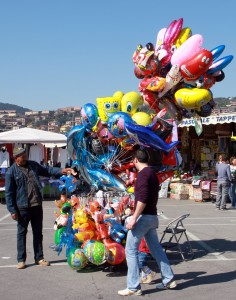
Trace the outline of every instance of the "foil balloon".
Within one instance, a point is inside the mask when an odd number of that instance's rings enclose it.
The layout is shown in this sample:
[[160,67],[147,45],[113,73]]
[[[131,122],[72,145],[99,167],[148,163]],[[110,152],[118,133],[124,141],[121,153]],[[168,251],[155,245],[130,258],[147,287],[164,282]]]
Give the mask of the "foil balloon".
[[63,175],[60,177],[60,181],[63,183],[59,185],[59,190],[62,191],[64,189],[68,190],[70,192],[74,192],[76,188],[77,184],[75,181],[75,179],[71,174],[69,175]]
[[175,44],[176,48],[179,48],[187,39],[191,37],[192,33],[191,29],[188,27],[181,29],[181,31],[179,35],[175,41],[174,46]]
[[233,60],[233,56],[232,55],[228,55],[228,56],[221,58],[216,61],[210,66],[208,72],[207,70],[207,74],[212,74],[222,70],[224,68]]
[[143,99],[141,95],[139,93],[132,91],[133,92],[129,92],[124,95],[123,96],[121,100],[121,111],[127,113],[132,116],[135,113],[142,107],[143,103]]
[[98,118],[98,110],[96,106],[96,105],[89,103],[83,106],[81,110],[82,121],[86,124],[90,125],[92,127],[96,125]]
[[120,110],[120,99],[116,97],[107,97],[103,98],[98,98],[96,99],[98,108],[98,113],[102,123],[107,123],[109,116],[111,116],[113,113],[121,111]]
[[211,52],[213,57],[213,61],[214,61],[221,55],[225,48],[225,45],[220,45],[211,50]]
[[119,99],[117,100],[121,100],[124,94],[122,91],[116,91],[113,95],[113,97]]
[[171,64],[173,65],[177,64],[180,65],[185,61],[195,54],[197,53],[202,49],[203,39],[202,35],[198,34],[195,34],[189,38],[178,48],[176,50],[173,54],[171,58]]
[[158,150],[163,150],[164,152],[168,152],[178,144],[178,141],[173,142],[169,144],[164,141],[153,131],[151,127],[147,126],[143,126],[130,123],[126,123],[126,129],[131,139],[132,139],[138,144],[151,147],[152,148]]
[[212,53],[206,49],[202,49],[197,53],[190,58],[183,62],[182,63],[180,67],[180,71],[182,76],[187,80],[196,80],[208,70],[212,62]]
[[175,100],[178,105],[179,106],[183,108],[200,110],[200,107],[206,104],[212,99],[212,95],[210,91],[206,89],[202,89],[194,88],[191,89],[185,88],[181,89],[179,89],[175,94]]
[[116,137],[117,138],[121,138],[127,136],[127,133],[125,127],[125,123],[128,122],[132,122],[132,119],[130,115],[124,112],[118,112],[113,114],[109,117],[107,125],[108,125],[108,129],[112,135]]
[[139,89],[142,93],[144,90],[148,90],[154,92],[161,92],[164,88],[166,83],[166,79],[158,76],[155,76],[151,77],[147,77],[142,80],[139,85]]
[[170,61],[172,54],[172,46],[174,43],[174,42],[178,36],[182,28],[183,23],[183,19],[181,17],[180,19],[176,21],[177,20],[172,21],[170,25],[168,27],[165,32],[164,41],[162,45],[161,44],[157,50],[156,48],[155,54],[156,59],[161,62],[162,66],[163,66],[167,65]]
[[144,48],[140,43],[137,48],[133,55],[133,62],[135,66],[134,72],[136,77],[140,79],[144,78],[145,76],[152,75],[157,71],[158,65],[157,61],[153,59],[154,55],[154,46],[152,43],[148,43]]
[[107,127],[102,128],[98,133],[99,138],[100,136],[101,141],[105,141],[103,140],[107,141],[113,139],[114,137],[110,132]]
[[164,42],[164,39],[165,33],[167,29],[168,28],[163,28],[158,32],[156,40],[155,54],[156,52],[159,48]]
[[148,113],[144,112],[139,112],[135,113],[132,117],[132,120],[135,121],[136,124],[146,126],[151,124],[152,122],[151,116]]
[[163,96],[171,89],[176,85],[179,83],[182,78],[181,73],[180,75],[180,70],[178,65],[173,65],[168,73],[167,73],[166,77],[166,81],[164,89],[160,92],[158,93],[158,97],[161,98]]

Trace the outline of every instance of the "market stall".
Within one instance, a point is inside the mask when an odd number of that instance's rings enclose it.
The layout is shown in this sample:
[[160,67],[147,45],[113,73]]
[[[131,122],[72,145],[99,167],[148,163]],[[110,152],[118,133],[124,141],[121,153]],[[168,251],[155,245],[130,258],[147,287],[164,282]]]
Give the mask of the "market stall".
[[[178,126],[181,132],[181,154],[184,162],[182,178],[180,183],[184,183],[185,188],[172,184],[172,198],[178,197],[174,194],[178,194],[177,189],[182,189],[184,195],[182,198],[194,199],[198,201],[209,199],[215,194],[216,177],[215,172],[215,166],[219,155],[224,153],[229,157],[236,155],[236,142],[234,137],[236,134],[236,113],[232,113],[230,114],[210,115],[209,117],[201,118],[203,130],[201,134],[198,136],[195,130],[195,121],[193,118],[187,119],[183,119],[181,123]],[[195,176],[190,176],[194,174],[189,174],[190,166],[190,160],[193,159],[201,166],[201,172]],[[186,180],[191,181],[191,186],[186,185]],[[189,197],[186,196],[188,189],[189,191]]]
[[52,164],[53,152],[58,152],[57,159],[59,162],[60,151],[65,152],[65,148],[67,144],[67,137],[63,134],[46,131],[30,128],[20,128],[22,129],[13,130],[0,133],[0,186],[3,193],[5,184],[5,173],[10,166],[14,162],[13,155],[13,150],[14,146],[19,145],[25,147],[30,160],[34,160],[42,164]]

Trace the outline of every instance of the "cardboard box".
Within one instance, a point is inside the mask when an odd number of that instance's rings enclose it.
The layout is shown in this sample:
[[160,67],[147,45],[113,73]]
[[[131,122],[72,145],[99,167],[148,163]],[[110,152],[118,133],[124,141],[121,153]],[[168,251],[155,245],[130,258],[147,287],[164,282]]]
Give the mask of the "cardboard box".
[[193,197],[195,201],[202,201],[202,192],[201,188],[194,188],[193,191]]

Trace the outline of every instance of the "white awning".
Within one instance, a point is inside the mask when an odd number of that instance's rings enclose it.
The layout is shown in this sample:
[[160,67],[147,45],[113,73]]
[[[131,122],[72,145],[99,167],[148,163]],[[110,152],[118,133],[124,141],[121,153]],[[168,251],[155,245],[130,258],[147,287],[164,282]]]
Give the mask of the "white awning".
[[[208,117],[203,118],[202,116],[201,118],[203,126],[204,125],[217,124],[232,123],[230,122],[236,123],[236,113],[231,113],[233,114],[228,114],[212,115]],[[194,126],[194,119],[192,118],[188,119],[184,119],[177,125],[180,127],[185,127]]]

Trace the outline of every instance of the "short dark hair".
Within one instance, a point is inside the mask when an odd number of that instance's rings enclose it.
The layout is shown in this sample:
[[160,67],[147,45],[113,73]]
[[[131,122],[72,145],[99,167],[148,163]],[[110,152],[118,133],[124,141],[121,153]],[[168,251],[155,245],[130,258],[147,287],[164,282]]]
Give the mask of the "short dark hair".
[[226,162],[228,159],[228,157],[224,154],[222,154],[222,161]]
[[147,151],[144,149],[137,149],[134,154],[134,158],[137,158],[138,161],[142,163],[148,163],[149,159],[149,155]]

